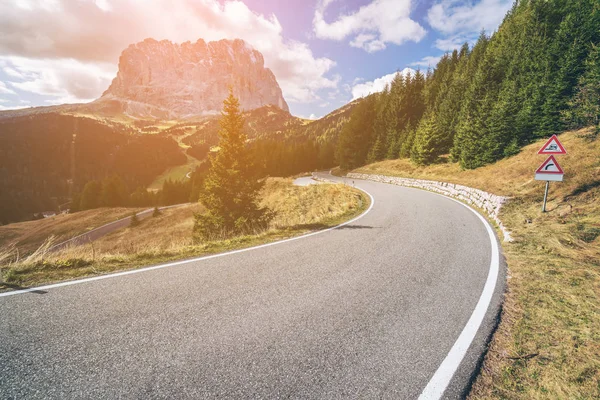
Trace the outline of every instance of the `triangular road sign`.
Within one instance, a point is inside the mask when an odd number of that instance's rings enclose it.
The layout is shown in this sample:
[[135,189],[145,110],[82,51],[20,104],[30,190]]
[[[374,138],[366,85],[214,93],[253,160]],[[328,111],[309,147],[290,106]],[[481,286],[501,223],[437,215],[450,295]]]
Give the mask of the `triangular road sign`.
[[556,160],[554,156],[550,156],[535,172],[535,180],[552,181],[563,181],[564,172]]
[[553,135],[546,143],[538,152],[538,154],[548,154],[559,155],[567,153],[565,149],[561,143],[556,135]]

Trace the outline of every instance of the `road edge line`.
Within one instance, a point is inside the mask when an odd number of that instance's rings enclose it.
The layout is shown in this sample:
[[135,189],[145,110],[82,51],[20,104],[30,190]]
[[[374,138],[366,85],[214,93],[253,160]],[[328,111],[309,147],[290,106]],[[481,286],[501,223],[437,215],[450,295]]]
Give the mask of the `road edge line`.
[[496,288],[500,271],[500,256],[499,245],[493,229],[489,222],[476,210],[470,206],[460,201],[448,196],[442,194],[429,191],[431,193],[444,197],[457,203],[465,207],[475,214],[483,223],[490,239],[492,254],[487,279],[477,304],[461,333],[444,359],[419,396],[419,400],[436,400],[441,398],[446,390],[455,374],[458,370],[477,334],[490,307]]

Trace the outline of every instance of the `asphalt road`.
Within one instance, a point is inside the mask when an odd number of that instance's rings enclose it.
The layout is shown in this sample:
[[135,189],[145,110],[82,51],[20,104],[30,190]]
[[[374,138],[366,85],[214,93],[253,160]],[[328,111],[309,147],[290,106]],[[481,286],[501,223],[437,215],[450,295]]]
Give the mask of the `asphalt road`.
[[[0,297],[0,399],[109,399],[290,398],[323,399],[352,398],[415,399],[443,368],[439,367],[456,348],[489,283],[492,244],[484,224],[472,211],[452,200],[428,192],[359,180],[354,183],[373,195],[375,202],[370,212],[349,225],[320,234],[267,247],[111,278]],[[492,286],[493,297],[475,337],[459,365],[444,393],[443,398],[462,398],[491,333],[500,305],[505,273],[501,267],[498,283]]]

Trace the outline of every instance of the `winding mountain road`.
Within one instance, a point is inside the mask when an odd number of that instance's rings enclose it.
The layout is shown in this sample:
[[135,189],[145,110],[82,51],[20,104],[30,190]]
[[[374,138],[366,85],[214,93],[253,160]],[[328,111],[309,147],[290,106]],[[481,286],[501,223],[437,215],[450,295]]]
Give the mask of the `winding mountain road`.
[[371,210],[358,219],[339,228],[254,249],[178,263],[66,285],[50,285],[33,291],[0,293],[0,398],[109,399],[285,398],[326,399],[347,398],[424,399],[464,397],[499,313],[506,270],[500,265],[496,239],[481,217],[457,201],[424,191],[358,180],[354,184],[374,196]]

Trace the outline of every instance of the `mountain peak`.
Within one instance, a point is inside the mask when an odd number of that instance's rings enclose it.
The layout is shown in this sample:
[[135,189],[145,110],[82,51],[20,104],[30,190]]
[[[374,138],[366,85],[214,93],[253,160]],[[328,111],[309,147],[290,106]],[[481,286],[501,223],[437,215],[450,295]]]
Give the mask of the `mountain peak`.
[[177,44],[167,40],[159,41],[149,38],[127,47],[120,56],[118,74],[110,86],[97,102],[119,102],[123,112],[135,116],[183,117],[196,115],[217,114],[222,108],[222,101],[227,97],[230,86],[235,96],[239,98],[242,109],[251,110],[267,105],[274,105],[286,111],[289,109],[274,75],[270,69],[265,68],[263,55],[241,39],[206,42],[202,39],[192,42]]

